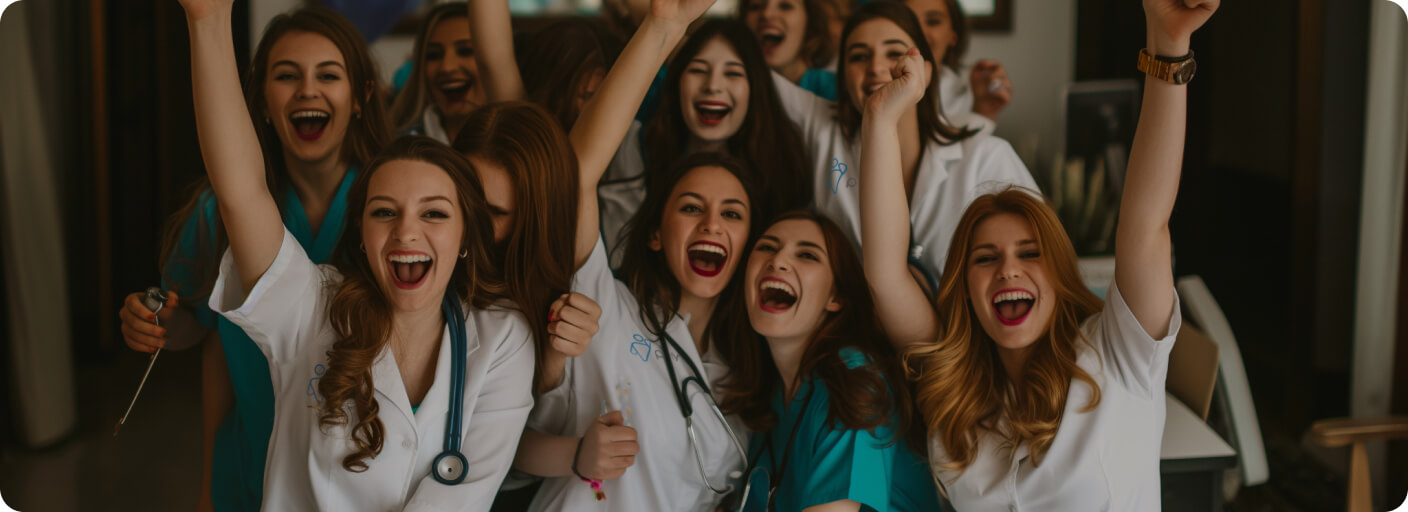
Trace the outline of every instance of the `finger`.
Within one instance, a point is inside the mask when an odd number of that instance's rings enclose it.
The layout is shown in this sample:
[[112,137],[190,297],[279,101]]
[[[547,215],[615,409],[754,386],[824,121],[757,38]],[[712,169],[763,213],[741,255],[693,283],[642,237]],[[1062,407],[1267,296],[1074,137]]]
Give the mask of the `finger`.
[[550,347],[554,350],[568,357],[577,357],[583,354],[585,350],[584,346],[569,339],[565,339],[555,335],[551,338]]
[[624,424],[624,417],[620,410],[613,410],[601,416],[596,421],[608,427],[620,426]]
[[168,299],[167,303],[164,309],[173,309],[179,306],[179,298],[177,293],[173,290],[167,291]]
[[634,428],[622,425],[608,427],[602,430],[601,434],[601,438],[610,442],[633,442],[637,440],[637,432]]
[[594,318],[586,312],[571,306],[562,308],[558,313],[557,323],[564,323],[580,329],[594,331],[597,324]]
[[148,353],[153,352],[164,345],[164,341],[161,337],[156,337],[137,331],[131,325],[123,324],[121,328],[122,333],[127,346],[133,350]]
[[575,292],[571,294],[571,305],[578,309],[583,311],[594,317],[599,317],[601,313],[600,305],[596,301],[585,295]]
[[149,322],[155,321],[155,316],[142,302],[138,293],[132,293],[124,301],[124,309],[132,313],[135,318],[139,318]]
[[590,341],[592,334],[585,329],[568,324],[559,322],[554,324],[555,329],[552,334],[556,337],[564,340],[575,345],[583,345]]
[[551,322],[557,320],[561,310],[566,303],[567,295],[562,295],[550,305],[548,316],[548,320]]
[[603,453],[613,458],[618,457],[633,456],[639,453],[639,444],[635,441],[616,441],[605,443],[602,448]]
[[[132,330],[132,332],[159,339],[163,338],[166,332],[166,329],[132,314],[126,310],[122,310],[119,315],[122,322],[123,327]],[[161,341],[155,344],[160,345]]]

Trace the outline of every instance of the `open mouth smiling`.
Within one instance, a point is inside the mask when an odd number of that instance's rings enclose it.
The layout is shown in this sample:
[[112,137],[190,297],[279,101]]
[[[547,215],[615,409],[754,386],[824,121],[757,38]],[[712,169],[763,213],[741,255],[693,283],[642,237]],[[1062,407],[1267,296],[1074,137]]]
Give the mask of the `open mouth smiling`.
[[476,82],[472,76],[465,78],[460,78],[444,79],[437,81],[436,86],[437,90],[449,100],[457,102],[464,101],[471,90],[475,87]]
[[732,107],[724,103],[716,101],[701,101],[694,104],[695,111],[698,118],[701,123],[707,126],[715,126],[721,123],[726,116],[731,113]]
[[1035,300],[1034,294],[1024,289],[1018,288],[1007,288],[994,294],[991,302],[998,319],[1003,325],[1014,326],[1023,323],[1030,313]]
[[426,279],[433,264],[433,259],[425,253],[412,251],[395,251],[387,256],[386,261],[394,284],[399,288],[409,290],[415,289],[422,285]]
[[300,139],[307,141],[317,140],[323,133],[330,120],[330,114],[326,111],[306,109],[308,110],[298,110],[289,115],[289,119],[295,129],[295,132]]
[[784,313],[794,306],[797,300],[797,293],[791,285],[777,278],[766,278],[759,284],[758,303],[760,308],[764,311],[770,313]]
[[761,47],[765,54],[769,54],[774,51],[781,45],[785,38],[785,33],[778,29],[774,28],[763,28],[759,34],[759,42]]
[[703,277],[713,277],[721,273],[728,258],[728,253],[725,247],[717,243],[701,241],[690,245],[687,250],[688,262],[692,271]]

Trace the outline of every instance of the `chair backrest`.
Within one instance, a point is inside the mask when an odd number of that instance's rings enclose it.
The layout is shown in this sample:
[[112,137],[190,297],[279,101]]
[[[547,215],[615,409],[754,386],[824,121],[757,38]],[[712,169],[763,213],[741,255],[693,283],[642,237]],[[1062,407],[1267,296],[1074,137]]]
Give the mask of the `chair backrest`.
[[1206,334],[1186,321],[1181,327],[1170,356],[1166,389],[1186,405],[1203,420],[1207,419],[1217,381],[1219,366],[1219,348]]
[[1182,303],[1188,313],[1187,318],[1199,326],[1218,347],[1219,367],[1217,386],[1214,398],[1227,413],[1231,432],[1228,441],[1237,451],[1243,484],[1249,486],[1265,483],[1269,475],[1269,470],[1259,424],[1239,348],[1224,314],[1204,282],[1197,276],[1187,276],[1178,280],[1176,286]]

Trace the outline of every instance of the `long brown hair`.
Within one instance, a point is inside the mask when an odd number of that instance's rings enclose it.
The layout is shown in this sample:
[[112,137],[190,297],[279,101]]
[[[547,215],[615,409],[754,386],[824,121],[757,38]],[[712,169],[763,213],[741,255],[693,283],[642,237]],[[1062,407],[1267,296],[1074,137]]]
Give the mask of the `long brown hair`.
[[[933,55],[918,21],[914,14],[907,6],[891,0],[877,0],[865,4],[855,11],[847,21],[842,33],[841,46],[843,54],[836,75],[839,96],[837,117],[843,133],[848,139],[854,139],[859,133],[861,122],[861,105],[855,104],[863,99],[850,97],[850,91],[847,87],[846,42],[856,27],[865,22],[877,19],[889,20],[907,34],[925,62],[934,63]],[[945,121],[938,110],[941,106],[934,87],[929,87],[916,106],[920,137],[931,139],[942,144],[948,144],[959,141],[978,132],[974,129],[953,127]],[[937,84],[941,75],[938,65],[933,65],[929,84]]]
[[645,158],[647,184],[684,154],[691,133],[684,120],[680,94],[680,83],[689,62],[714,38],[722,38],[738,55],[744,64],[750,91],[746,116],[738,131],[727,141],[727,152],[754,172],[760,188],[762,200],[751,205],[757,217],[764,221],[777,212],[807,207],[812,201],[812,176],[799,133],[787,116],[755,37],[744,24],[735,20],[711,20],[706,22],[685,41],[667,72],[660,108],[646,130]]
[[[750,247],[760,231],[762,220],[754,209],[758,203],[754,179],[742,162],[725,155],[706,152],[685,157],[666,170],[663,176],[649,183],[645,199],[624,229],[624,251],[619,277],[628,286],[639,305],[639,316],[652,335],[658,337],[663,334],[670,318],[677,314],[682,292],[679,281],[669,268],[663,252],[650,249],[651,235],[660,229],[664,211],[674,188],[690,171],[702,167],[721,167],[740,182],[747,196],[749,211],[749,232],[746,247]],[[722,339],[721,333],[733,333],[747,327],[749,322],[741,300],[743,275],[738,266],[717,299],[715,309],[699,341],[707,345],[718,339],[720,348],[727,352],[729,340]],[[661,318],[658,312],[664,310],[668,316]]]
[[395,97],[390,109],[391,126],[398,132],[404,132],[418,123],[424,111],[432,100],[424,77],[425,71],[425,47],[430,36],[436,26],[444,20],[455,18],[468,18],[468,4],[461,2],[451,2],[436,6],[427,13],[418,33],[413,48],[413,71],[408,77],[405,85]]
[[598,20],[578,18],[572,18],[554,23],[540,30],[528,43],[518,59],[523,81],[529,100],[546,108],[565,130],[570,130],[579,115],[578,100],[589,77],[598,70],[604,73],[612,66],[622,50],[625,43]]
[[[828,13],[823,11],[817,0],[792,0],[801,4],[806,18],[802,42],[798,52],[797,58],[805,62],[808,68],[821,68],[830,62],[832,56],[827,54],[829,33],[827,29]],[[753,0],[740,0],[738,4],[738,17],[740,21],[745,19],[753,9],[752,4]],[[764,2],[767,0],[755,0]]]
[[963,59],[966,54],[970,40],[970,32],[966,17],[959,0],[943,0],[948,10],[948,20],[956,38],[956,43],[946,50],[942,63],[956,71],[961,68]]
[[[913,412],[908,387],[896,353],[874,319],[875,306],[860,260],[849,240],[833,220],[811,211],[797,210],[780,215],[772,225],[788,220],[812,221],[822,232],[833,278],[835,294],[842,306],[838,312],[826,312],[821,325],[807,342],[797,371],[798,381],[814,374],[831,395],[826,421],[828,425],[838,422],[849,430],[869,430],[889,423],[892,411],[898,416],[899,422],[893,426],[896,440],[910,437]],[[736,340],[727,351],[730,373],[721,386],[720,408],[726,413],[739,415],[751,430],[763,433],[777,424],[777,418],[770,405],[771,398],[782,383],[766,341],[749,326],[731,338]],[[866,356],[868,364],[852,369],[839,355],[844,348],[854,348]],[[915,449],[924,445],[916,439],[910,438]]]
[[[362,225],[371,177],[389,161],[408,160],[424,162],[442,168],[455,185],[455,192],[464,221],[460,250],[468,251],[464,262],[455,262],[447,290],[475,309],[484,309],[503,287],[495,281],[496,273],[486,249],[492,245],[492,224],[480,181],[465,158],[442,144],[424,136],[405,136],[395,140],[355,179],[348,192],[347,207],[348,228],[338,245],[332,260],[342,276],[342,281],[329,290],[328,318],[337,339],[328,353],[327,369],[318,383],[318,390],[325,398],[320,407],[319,426],[349,425],[356,449],[344,458],[342,464],[349,471],[359,472],[367,469],[366,459],[380,454],[385,434],[374,392],[371,368],[388,344],[394,315],[385,293],[377,283],[366,254],[362,253]],[[356,415],[349,417],[346,406],[350,402]]]
[[[329,39],[339,50],[346,64],[347,78],[352,91],[352,101],[360,110],[360,118],[356,117],[350,122],[343,140],[341,157],[353,167],[368,162],[391,138],[377,76],[375,64],[365,42],[355,27],[339,13],[326,7],[310,6],[277,16],[267,25],[245,75],[243,90],[248,111],[259,141],[265,164],[266,185],[282,211],[284,194],[282,188],[288,181],[288,173],[282,141],[273,125],[264,120],[266,105],[264,90],[269,70],[269,56],[274,45],[286,34],[297,31],[319,34]],[[177,283],[179,276],[165,275],[167,281],[179,286],[184,285],[200,290],[198,296],[207,296],[215,280],[220,255],[228,244],[223,225],[218,218],[206,219],[201,207],[210,188],[208,179],[202,179],[193,186],[188,202],[168,219],[161,249],[163,273],[170,262],[194,269],[189,282]],[[177,255],[183,224],[192,215],[199,215],[196,234],[198,250],[190,261]],[[210,233],[205,227],[214,223],[215,231]]]
[[[960,471],[970,466],[979,454],[978,443],[984,430],[999,435],[1009,449],[1028,442],[1034,464],[1039,464],[1060,425],[1072,379],[1080,380],[1092,388],[1092,396],[1081,412],[1093,410],[1100,401],[1100,389],[1094,379],[1077,364],[1077,343],[1085,339],[1080,329],[1081,322],[1100,311],[1104,304],[1081,282],[1073,246],[1052,209],[1028,191],[1015,187],[978,197],[968,207],[957,225],[937,294],[937,313],[942,320],[938,342],[913,347],[905,356],[906,366],[916,383],[916,402],[927,430],[941,440],[949,459],[942,466]],[[982,328],[973,309],[967,284],[968,257],[978,225],[991,216],[1004,213],[1019,215],[1030,223],[1041,251],[1043,267],[1052,287],[1055,311],[1040,337],[1034,342],[1020,381],[1015,381],[1007,373],[996,352],[1000,349]]]
[[[537,350],[536,375],[542,375],[543,356],[549,348],[548,311],[556,297],[569,291],[575,270],[574,239],[569,236],[561,236],[565,227],[577,224],[579,188],[577,159],[567,136],[545,110],[529,102],[493,103],[475,110],[454,142],[454,149],[467,156],[481,158],[505,169],[514,188],[514,220],[506,239],[496,245],[492,255],[497,268],[502,269],[507,297],[519,306],[533,332]],[[541,390],[535,378],[535,392]]]

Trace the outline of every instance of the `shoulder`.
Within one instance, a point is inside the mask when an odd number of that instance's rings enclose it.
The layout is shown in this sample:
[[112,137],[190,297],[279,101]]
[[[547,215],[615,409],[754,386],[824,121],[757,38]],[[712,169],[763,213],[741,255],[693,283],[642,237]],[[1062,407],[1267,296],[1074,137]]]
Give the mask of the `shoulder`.
[[532,332],[525,315],[510,303],[498,301],[482,309],[475,309],[466,305],[466,316],[472,323],[474,330],[480,337],[481,341],[494,341],[501,345],[506,343],[511,344],[519,343],[532,336]]

